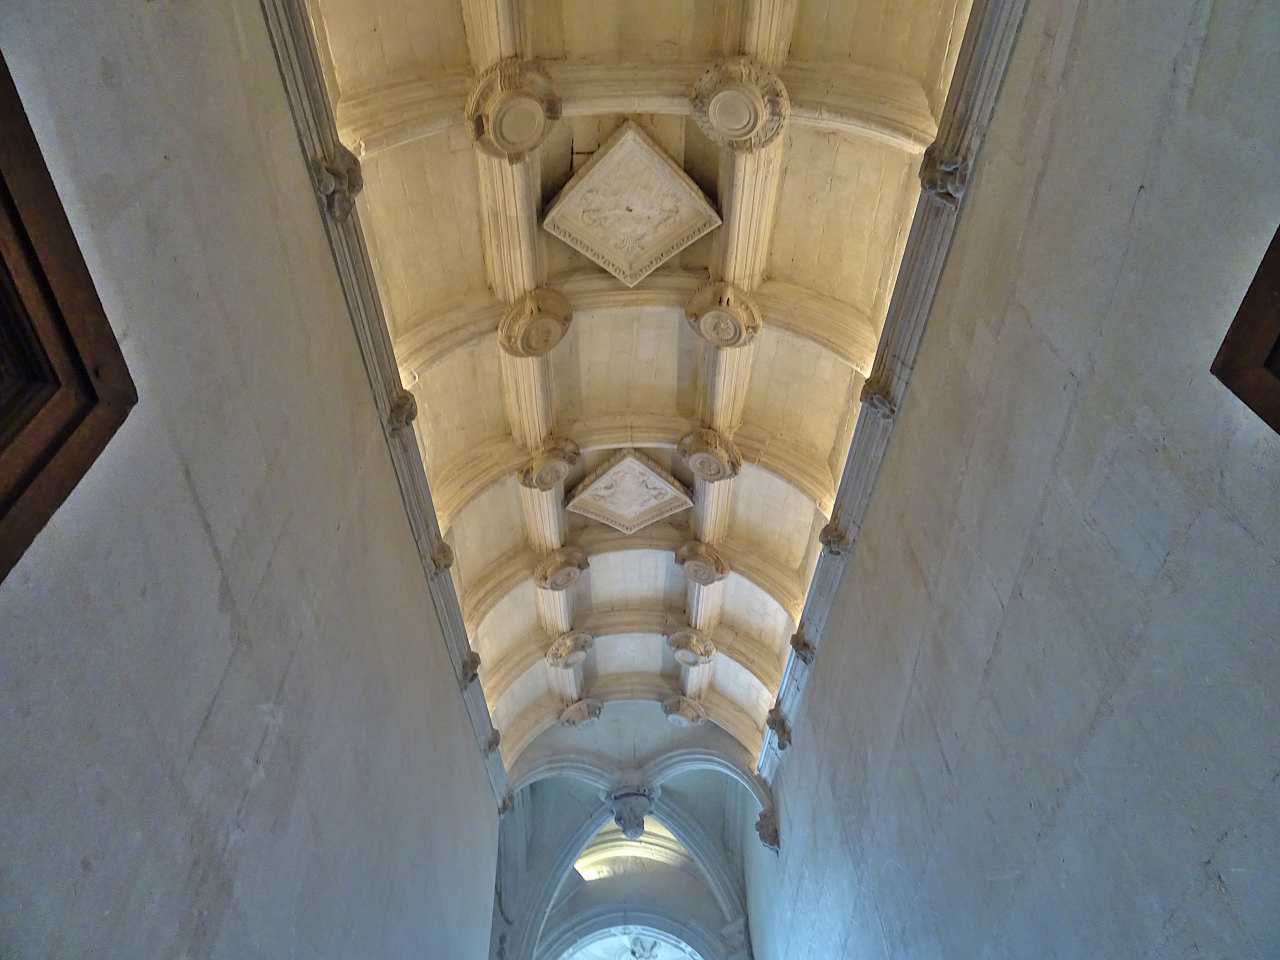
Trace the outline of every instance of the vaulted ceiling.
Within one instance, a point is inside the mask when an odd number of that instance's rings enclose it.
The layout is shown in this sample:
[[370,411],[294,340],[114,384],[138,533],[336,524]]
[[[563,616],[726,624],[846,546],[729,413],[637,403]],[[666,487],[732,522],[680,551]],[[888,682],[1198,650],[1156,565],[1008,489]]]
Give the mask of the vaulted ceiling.
[[651,800],[662,783],[688,770],[717,770],[764,804],[755,764],[817,560],[920,188],[917,171],[935,132],[969,8],[968,0],[460,0],[308,0],[341,141],[360,158],[364,185],[358,206],[401,376],[418,404],[417,435],[471,645],[517,803],[533,804],[533,784],[566,777],[610,795],[635,786]]

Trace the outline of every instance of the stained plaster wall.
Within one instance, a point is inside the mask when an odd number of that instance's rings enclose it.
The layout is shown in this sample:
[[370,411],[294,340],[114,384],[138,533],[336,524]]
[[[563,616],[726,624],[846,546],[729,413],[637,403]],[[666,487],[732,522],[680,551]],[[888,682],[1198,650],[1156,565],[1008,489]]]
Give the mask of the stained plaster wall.
[[8,0],[0,5],[0,41],[142,398],[121,431],[0,590],[0,957],[465,958],[486,956],[496,850],[495,806],[431,606],[257,3]]
[[751,929],[757,958],[1264,958],[1280,953],[1280,439],[1209,375],[1208,367],[1280,218],[1280,7],[1269,0],[1138,0],[1122,4],[1069,0],[1032,0],[898,427],[777,782],[782,812],[782,854],[748,848]]

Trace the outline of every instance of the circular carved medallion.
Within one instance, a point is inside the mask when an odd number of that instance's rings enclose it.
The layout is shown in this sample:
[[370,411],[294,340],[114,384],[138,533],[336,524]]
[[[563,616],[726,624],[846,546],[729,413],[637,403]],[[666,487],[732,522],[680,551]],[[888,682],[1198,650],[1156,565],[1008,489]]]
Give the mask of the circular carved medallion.
[[775,72],[749,57],[733,57],[716,61],[695,84],[692,99],[693,118],[710,139],[737,151],[747,152],[757,150],[774,140],[781,132],[789,114],[790,104],[785,87]]
[[753,301],[744,291],[732,284],[721,282],[714,282],[699,288],[685,305],[686,317],[697,333],[715,347],[732,348],[747,345],[756,336],[762,325],[759,310]]

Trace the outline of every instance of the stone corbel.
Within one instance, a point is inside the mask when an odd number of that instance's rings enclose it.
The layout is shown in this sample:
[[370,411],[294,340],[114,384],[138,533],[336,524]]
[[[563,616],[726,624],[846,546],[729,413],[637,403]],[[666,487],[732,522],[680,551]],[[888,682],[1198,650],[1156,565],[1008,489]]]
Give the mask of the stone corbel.
[[802,631],[798,630],[792,636],[790,640],[790,646],[799,660],[809,667],[813,664],[816,654],[816,649],[811,642],[807,639]]
[[705,707],[695,699],[681,695],[667,699],[661,703],[662,709],[669,723],[677,727],[686,728],[700,725],[706,721],[708,717]]
[[499,323],[498,334],[500,347],[510,355],[523,358],[540,357],[551,351],[560,341],[569,328],[572,318],[572,309],[567,298],[558,291],[544,286],[523,295],[508,308]]
[[588,568],[589,562],[586,553],[579,548],[567,546],[555,551],[543,558],[536,566],[534,572],[534,582],[538,588],[551,591],[564,591],[573,586],[578,580],[582,571]]
[[780,704],[776,703],[770,709],[766,717],[766,727],[776,733],[777,747],[779,751],[784,751],[790,746],[792,737],[791,729],[781,708]]
[[418,411],[416,399],[410,391],[402,387],[397,389],[392,397],[387,418],[388,424],[392,431],[398,433],[408,429],[417,416]]
[[561,634],[551,645],[544,656],[549,666],[563,670],[571,670],[581,665],[594,643],[594,637],[586,631],[576,630]]
[[853,540],[843,528],[838,517],[833,517],[831,521],[823,527],[819,534],[819,540],[824,552],[828,555],[837,557],[845,555],[853,546]]
[[313,173],[317,190],[324,199],[329,214],[338,223],[344,222],[354,208],[355,198],[362,190],[363,182],[359,159],[339,142],[334,158],[317,158],[313,160]]
[[501,61],[481,76],[468,99],[465,109],[468,132],[478,148],[489,155],[516,165],[543,143],[561,113],[561,101],[555,93],[550,76],[537,64],[509,58]]
[[501,742],[501,734],[499,730],[491,727],[489,736],[483,748],[483,752],[485,756],[489,756],[499,749]]
[[729,438],[714,430],[702,428],[685,435],[678,443],[678,453],[696,476],[710,483],[714,483],[737,476],[741,470],[742,458],[738,449]]
[[880,377],[865,379],[859,395],[860,404],[878,414],[882,420],[891,420],[896,414],[896,406],[893,401],[889,387]]
[[479,671],[482,662],[479,653],[471,649],[463,658],[460,667],[460,683],[465,688],[478,679]]
[[524,487],[546,492],[554,489],[557,484],[562,482],[580,459],[580,449],[577,443],[569,439],[550,434],[544,441],[540,450],[533,455],[528,463],[517,471],[517,480]]
[[762,326],[761,314],[754,300],[741,288],[726,282],[713,282],[704,285],[695,291],[685,307],[686,318],[696,333],[714,346],[720,348],[731,348],[745,346],[755,338]]
[[679,627],[668,636],[667,645],[673,652],[674,657],[681,666],[692,667],[710,663],[717,653],[717,649],[714,643],[706,633],[691,627]]
[[692,539],[683,544],[676,552],[675,560],[689,580],[701,586],[709,586],[729,576],[730,568],[715,549],[709,545]]
[[632,840],[638,840],[644,833],[644,820],[652,808],[655,795],[649,788],[641,786],[626,786],[613,792],[609,798],[614,820],[626,838]]
[[514,794],[509,790],[503,797],[498,809],[498,813],[500,817],[504,817],[514,809],[515,803]]
[[590,698],[583,698],[567,706],[560,714],[558,720],[559,724],[564,727],[585,727],[593,724],[599,720],[602,712],[603,704],[598,700]]
[[955,206],[962,199],[966,190],[971,168],[971,162],[968,156],[943,155],[938,143],[936,142],[925,151],[919,174],[922,188],[926,192]]
[[751,152],[761,149],[779,136],[789,116],[790,102],[785,86],[773,70],[750,57],[737,56],[718,60],[698,79],[692,94],[692,115],[698,125],[712,141],[739,152]]
[[755,828],[762,844],[766,847],[777,852],[780,848],[780,834],[778,817],[775,807],[764,808],[756,821]]
[[454,563],[454,552],[448,543],[441,541],[435,545],[430,556],[436,576],[447,573]]

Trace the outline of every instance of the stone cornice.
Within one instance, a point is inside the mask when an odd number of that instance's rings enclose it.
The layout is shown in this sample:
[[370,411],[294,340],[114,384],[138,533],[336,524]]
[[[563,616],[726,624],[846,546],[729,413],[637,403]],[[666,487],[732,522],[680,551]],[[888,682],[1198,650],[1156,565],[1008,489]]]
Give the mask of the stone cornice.
[[[798,63],[785,66],[778,73],[791,98],[791,123],[870,138],[918,154],[935,139],[937,128],[921,84],[906,78],[861,67]],[[405,77],[341,98],[336,109],[343,140],[365,160],[381,151],[462,127],[464,105],[476,81],[474,72],[448,72],[428,78]],[[559,61],[543,63],[562,102],[562,117],[620,114],[690,115],[690,91],[709,65],[706,61],[653,64],[639,63],[588,64]]]
[[[357,209],[342,217],[318,190],[317,201],[386,441],[408,520],[424,572],[424,585],[430,593],[473,731],[497,804],[507,794],[507,779],[501,751],[489,745],[493,727],[480,683],[463,683],[471,649],[451,576],[443,575],[437,560],[447,552],[435,515],[416,436],[412,428],[397,426],[391,414],[402,386]],[[316,161],[340,156],[341,147],[307,13],[303,0],[261,0],[261,6],[295,123],[302,155],[298,160],[309,173]]]
[[[936,139],[922,173],[922,191],[914,216],[876,359],[868,379],[874,384],[861,408],[825,538],[842,546],[838,551],[825,550],[818,564],[799,626],[809,646],[805,652],[810,661],[822,643],[833,601],[848,567],[900,411],[964,203],[965,190],[977,172],[980,146],[992,114],[1027,0],[975,0]],[[788,661],[777,703],[779,717],[795,716],[811,669],[794,650]],[[769,730],[759,758],[759,770],[768,779],[773,777],[782,756],[777,731]]]

